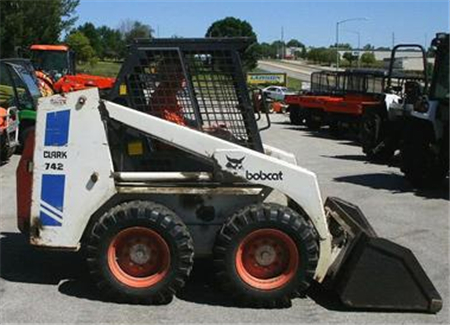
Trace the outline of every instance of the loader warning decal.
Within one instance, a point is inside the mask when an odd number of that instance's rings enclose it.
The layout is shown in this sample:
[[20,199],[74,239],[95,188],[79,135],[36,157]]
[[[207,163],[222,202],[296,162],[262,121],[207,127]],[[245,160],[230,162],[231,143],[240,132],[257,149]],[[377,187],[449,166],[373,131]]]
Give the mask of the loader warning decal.
[[41,200],[40,205],[40,218],[42,225],[47,226],[61,226],[63,217],[64,196],[65,182],[65,175],[54,175],[44,174],[42,177]]
[[63,110],[65,111],[51,112],[47,113],[46,119],[45,142],[45,146],[63,146],[67,145],[68,141],[69,126],[70,118],[70,110]]

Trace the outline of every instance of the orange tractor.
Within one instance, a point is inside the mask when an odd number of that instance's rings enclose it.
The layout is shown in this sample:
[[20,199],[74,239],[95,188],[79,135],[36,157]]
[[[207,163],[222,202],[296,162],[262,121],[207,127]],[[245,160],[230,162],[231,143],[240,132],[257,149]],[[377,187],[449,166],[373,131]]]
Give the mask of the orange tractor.
[[116,78],[105,77],[76,73],[76,65],[75,52],[65,45],[47,45],[35,44],[30,47],[31,59],[36,70],[36,75],[39,80],[42,92],[44,96],[54,93],[62,93],[80,90],[92,87],[96,87],[101,91],[107,91],[113,87]]

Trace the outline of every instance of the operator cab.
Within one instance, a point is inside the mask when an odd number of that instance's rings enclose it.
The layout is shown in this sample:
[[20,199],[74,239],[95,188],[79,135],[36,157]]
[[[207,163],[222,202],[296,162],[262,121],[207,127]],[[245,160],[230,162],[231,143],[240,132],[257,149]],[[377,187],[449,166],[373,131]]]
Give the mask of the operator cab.
[[62,77],[68,74],[71,75],[75,74],[75,56],[74,52],[70,50],[68,46],[62,45],[33,45],[30,47],[31,59],[37,71],[41,71],[50,76],[54,81],[58,81]]

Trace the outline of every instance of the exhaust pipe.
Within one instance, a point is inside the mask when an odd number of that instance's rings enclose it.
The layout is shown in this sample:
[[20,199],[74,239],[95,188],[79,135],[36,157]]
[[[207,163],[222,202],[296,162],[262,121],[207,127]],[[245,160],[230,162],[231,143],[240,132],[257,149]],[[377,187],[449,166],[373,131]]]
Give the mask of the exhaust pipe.
[[408,311],[432,313],[436,313],[442,309],[442,298],[411,251],[386,239],[378,237],[374,230],[358,207],[338,198],[331,197],[326,200],[325,207],[331,233],[333,237],[333,248],[340,250],[329,271],[323,284],[336,292],[345,306],[352,309],[398,311]]

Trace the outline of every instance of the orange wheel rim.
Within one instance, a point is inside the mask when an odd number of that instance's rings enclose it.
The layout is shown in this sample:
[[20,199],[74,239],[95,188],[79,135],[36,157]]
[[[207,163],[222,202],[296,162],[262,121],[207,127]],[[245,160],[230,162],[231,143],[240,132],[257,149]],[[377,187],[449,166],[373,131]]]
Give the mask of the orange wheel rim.
[[262,290],[272,290],[280,288],[287,284],[295,275],[299,266],[299,256],[297,247],[293,240],[285,233],[276,229],[261,229],[252,232],[243,239],[238,248],[235,258],[236,270],[241,279],[247,284],[255,288]]
[[144,227],[133,227],[121,231],[114,237],[108,248],[107,256],[109,269],[117,280],[128,286],[136,288],[141,288],[150,287],[162,281],[168,273],[170,265],[170,251],[166,242],[159,234],[152,230]]

